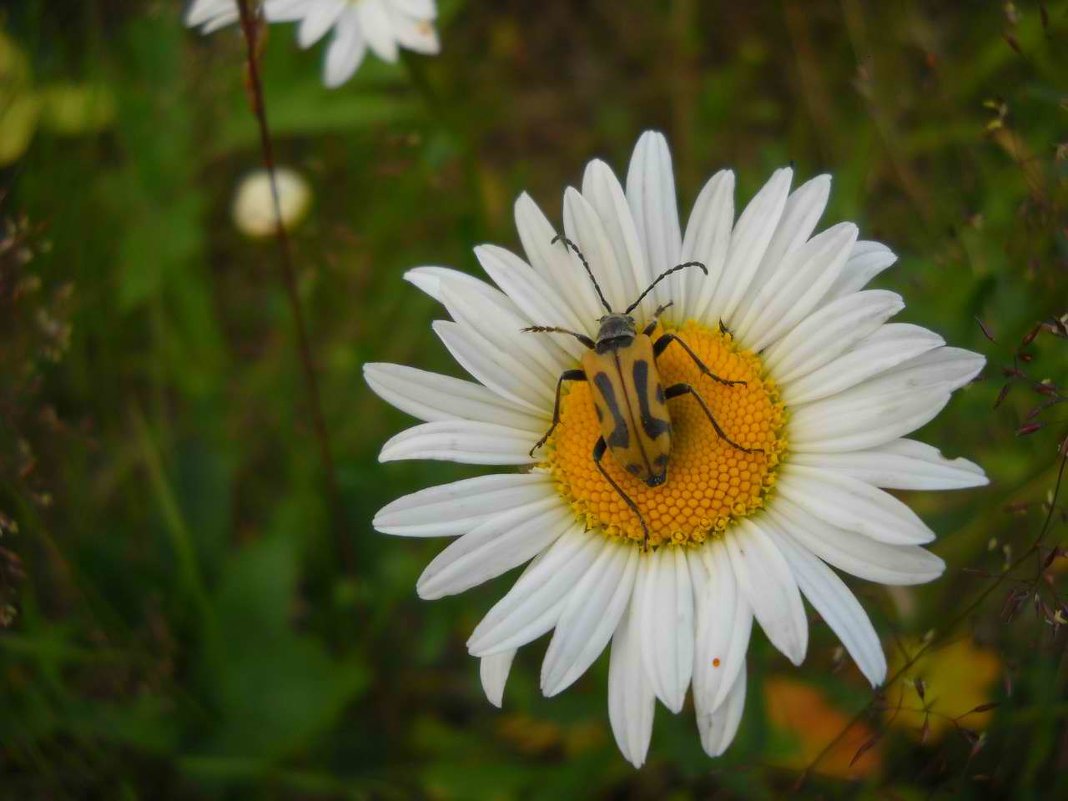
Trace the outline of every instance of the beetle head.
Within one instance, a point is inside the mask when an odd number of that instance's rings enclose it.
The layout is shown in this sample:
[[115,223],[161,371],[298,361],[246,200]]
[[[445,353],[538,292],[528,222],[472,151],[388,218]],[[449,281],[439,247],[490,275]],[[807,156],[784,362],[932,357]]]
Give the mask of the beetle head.
[[633,318],[626,314],[612,313],[603,316],[598,320],[599,328],[596,340],[596,353],[605,353],[631,344],[636,336],[637,330],[636,324]]

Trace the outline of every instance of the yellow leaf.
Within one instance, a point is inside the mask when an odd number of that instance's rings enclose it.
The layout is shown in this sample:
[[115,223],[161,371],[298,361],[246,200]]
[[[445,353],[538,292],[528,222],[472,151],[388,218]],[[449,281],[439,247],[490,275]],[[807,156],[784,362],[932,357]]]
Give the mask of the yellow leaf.
[[40,106],[37,98],[30,93],[0,98],[0,151],[0,166],[5,166],[14,162],[26,151],[36,129]]
[[[928,719],[929,740],[933,742],[942,737],[952,726],[951,719],[958,718],[959,726],[974,730],[984,730],[993,714],[993,709],[969,714],[974,709],[993,701],[992,687],[1001,672],[1000,658],[992,650],[977,647],[970,638],[964,638],[939,648],[933,648],[922,656],[895,685],[887,690],[888,709],[886,714],[892,725],[908,729],[919,739],[923,730],[925,715]],[[891,676],[922,648],[920,640],[903,643],[904,654],[899,648],[890,669]],[[917,680],[922,682],[924,699],[920,698],[916,685]]]
[[114,117],[115,107],[114,99],[107,87],[90,85],[52,85],[41,89],[39,93],[41,104],[41,125],[56,134],[71,135],[96,132],[108,126]]
[[[806,769],[847,726],[852,717],[833,707],[819,690],[799,680],[777,677],[767,680],[764,690],[767,713],[773,728],[789,737],[793,745],[793,752],[773,757],[771,761],[781,766],[801,770]],[[841,778],[855,778],[868,776],[877,772],[881,764],[881,747],[875,739],[876,732],[863,723],[857,723],[822,757],[814,768],[815,772]]]

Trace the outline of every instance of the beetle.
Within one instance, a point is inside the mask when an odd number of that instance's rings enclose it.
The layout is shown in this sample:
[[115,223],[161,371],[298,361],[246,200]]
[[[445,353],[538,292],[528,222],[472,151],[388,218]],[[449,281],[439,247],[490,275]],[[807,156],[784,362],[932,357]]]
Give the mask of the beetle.
[[609,450],[627,472],[651,487],[661,486],[666,480],[671,448],[672,426],[667,401],[687,394],[694,398],[720,438],[736,449],[748,453],[763,453],[762,449],[743,447],[724,432],[701,394],[690,383],[679,383],[663,388],[655,361],[672,343],[677,343],[695,363],[703,375],[725,386],[745,385],[745,381],[728,380],[713,373],[679,335],[668,332],[652,340],[660,316],[673,302],[662,305],[655,311],[652,319],[640,332],[631,313],[657,284],[675,272],[696,267],[708,274],[706,266],[698,261],[685,262],[665,270],[622,312],[613,312],[586,259],[573,241],[558,235],[552,240],[553,244],[559,241],[576,254],[586,271],[606,312],[599,320],[596,339],[568,329],[550,325],[537,325],[524,328],[522,332],[567,334],[576,338],[589,349],[582,355],[582,368],[566,370],[558,379],[551,427],[530,450],[531,456],[546,443],[559,423],[562,390],[565,382],[587,381],[593,385],[592,393],[601,433],[593,447],[592,458],[598,470],[638,518],[644,534],[643,547],[648,546],[649,530],[639,508],[622,487],[608,474],[601,460]]

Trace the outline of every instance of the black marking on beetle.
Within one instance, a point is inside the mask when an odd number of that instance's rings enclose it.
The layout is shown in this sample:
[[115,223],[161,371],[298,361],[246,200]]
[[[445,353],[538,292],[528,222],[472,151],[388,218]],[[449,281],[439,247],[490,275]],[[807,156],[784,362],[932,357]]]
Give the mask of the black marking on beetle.
[[627,422],[622,413],[609,376],[603,372],[598,372],[594,377],[594,382],[614,420],[614,428],[607,441],[607,445],[611,448],[621,448],[625,449],[629,446],[630,436]]
[[638,476],[642,473],[642,468],[639,464],[631,463],[626,466],[626,470],[633,475]]
[[655,465],[659,467],[666,467],[669,461],[669,454],[663,453],[656,457],[655,461]]
[[666,403],[666,398],[664,390],[663,385],[658,382],[656,390],[656,394],[657,400],[660,404]]
[[[630,421],[630,425],[636,427],[638,423],[634,420],[633,409],[628,388],[628,382],[624,379],[623,367],[620,358],[619,353],[615,352],[613,355],[616,371],[620,379],[620,385],[624,398],[625,406]],[[647,475],[652,474],[652,468],[649,456],[645,448],[645,443],[641,436],[636,436],[636,446],[642,457]]]
[[[649,364],[643,360],[639,360],[634,363],[633,370],[633,376],[638,395],[642,427],[647,436],[654,441],[662,434],[670,432],[670,422],[654,416],[650,408],[649,399]],[[662,397],[664,393],[661,385],[657,382],[658,397]]]

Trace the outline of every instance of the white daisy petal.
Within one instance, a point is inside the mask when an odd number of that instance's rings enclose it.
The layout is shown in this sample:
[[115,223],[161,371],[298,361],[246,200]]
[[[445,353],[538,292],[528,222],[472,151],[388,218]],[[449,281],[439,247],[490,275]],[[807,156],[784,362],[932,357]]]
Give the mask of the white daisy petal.
[[184,24],[189,27],[201,27],[201,32],[207,34],[218,28],[236,22],[239,17],[235,0],[194,0],[188,8],[184,17]]
[[391,29],[399,45],[405,49],[426,55],[437,55],[440,51],[440,43],[436,30],[426,19],[413,17],[392,8],[388,9]]
[[745,597],[757,620],[773,645],[795,664],[801,664],[807,649],[808,633],[807,620],[798,587],[786,561],[767,534],[749,518],[739,522],[736,532],[725,538],[726,549],[741,594]]
[[911,432],[933,418],[948,401],[951,392],[970,381],[982,369],[985,359],[981,355],[959,349],[942,347],[925,353],[888,371],[829,398],[797,407],[793,411],[791,443],[797,451],[837,452],[878,446]]
[[450,420],[420,424],[395,435],[383,445],[379,457],[381,462],[415,459],[428,459],[487,465],[514,465],[529,464],[535,460],[528,453],[537,438],[529,432],[493,424],[462,420]]
[[489,702],[500,709],[503,703],[503,694],[513,661],[517,651],[513,649],[479,659],[480,661],[480,678],[483,689]]
[[341,13],[346,7],[344,0],[321,0],[309,7],[307,15],[303,17],[298,28],[298,44],[303,48],[309,47],[323,37],[337,21]]
[[815,309],[844,264],[858,233],[857,227],[850,223],[841,223],[814,237],[797,251],[792,263],[774,276],[778,281],[769,282],[756,296],[751,316],[741,318],[737,324],[737,335],[754,350],[761,351],[788,332]]
[[[680,262],[681,237],[671,156],[666,140],[660,132],[646,131],[640,138],[633,153],[626,180],[626,194],[639,235],[644,246],[646,268],[651,279]],[[676,282],[668,278],[651,293],[652,308],[672,301]]]
[[554,385],[556,372],[567,358],[559,344],[550,339],[538,338],[522,331],[529,323],[509,297],[499,290],[470,275],[449,268],[428,266],[409,270],[403,277],[444,305],[457,322],[464,323],[481,338],[493,343],[501,341],[515,342],[519,353],[531,358],[537,371],[553,375],[553,379],[544,383]]
[[[832,396],[933,349],[943,346],[945,342],[939,335],[916,325],[895,323],[884,325],[844,354],[784,387],[784,398],[790,405],[799,405]],[[855,298],[864,292],[847,297]]]
[[595,291],[584,270],[573,262],[563,242],[552,243],[557,233],[533,200],[524,192],[515,202],[515,218],[517,230],[531,266],[539,273],[548,285],[556,288],[568,305],[561,308],[561,314],[568,306],[580,325],[576,330],[588,334],[596,333],[594,327],[603,310],[598,301]]
[[361,28],[372,51],[381,59],[391,63],[396,61],[398,56],[398,50],[396,38],[392,29],[384,0],[360,0],[355,6]]
[[862,240],[856,242],[850,256],[837,279],[825,297],[824,302],[828,303],[839,298],[860,290],[865,286],[877,275],[894,264],[897,259],[896,255],[882,243]]
[[788,562],[802,592],[823,619],[839,638],[864,675],[874,687],[885,681],[887,665],[882,646],[868,616],[857,599],[840,578],[818,558],[787,536],[775,531],[768,532]]
[[[834,414],[841,408],[847,408],[852,405],[863,405],[876,397],[911,396],[915,393],[951,392],[970,382],[981,370],[985,363],[985,356],[957,348],[939,347],[924,352],[856,386],[837,393],[833,398],[813,404],[802,404],[803,409],[819,408]],[[906,336],[912,335],[911,331],[904,332]],[[901,329],[891,329],[895,332]]]
[[603,651],[614,633],[630,599],[639,560],[638,549],[628,544],[618,544],[610,541],[603,544],[600,555],[571,591],[558,621],[544,659],[541,674],[541,689],[546,698],[556,695],[577,680]]
[[959,348],[941,347],[914,358],[862,385],[863,391],[870,394],[895,388],[904,392],[936,388],[951,391],[964,386],[977,376],[985,364],[985,357],[980,354]]
[[690,270],[684,279],[678,282],[679,299],[669,315],[675,320],[703,319],[720,282],[725,265],[733,227],[735,177],[733,171],[723,170],[712,176],[699,195],[688,222],[680,259],[681,263],[696,260],[704,264],[708,270],[707,277],[699,271]]
[[803,184],[789,195],[778,226],[754,280],[759,283],[768,280],[777,270],[788,254],[801,247],[809,240],[826,207],[829,197],[832,180],[830,175],[824,174],[815,177]]
[[547,396],[545,381],[538,375],[532,376],[515,357],[496,344],[485,339],[468,327],[452,322],[439,320],[432,323],[432,328],[455,359],[469,374],[503,399],[535,414],[550,417],[555,391]]
[[721,320],[731,326],[733,313],[744,297],[774,235],[786,203],[793,174],[791,168],[776,170],[772,177],[752,199],[740,216],[733,230],[726,264],[715,295],[706,312],[706,319],[712,324],[718,324]]
[[634,598],[618,625],[612,641],[609,674],[609,718],[614,737],[624,757],[637,768],[644,764],[650,742],[655,712],[655,696],[646,675],[642,661],[642,645]]
[[697,611],[696,640],[694,654],[693,682],[695,703],[699,702],[710,712],[719,708],[736,682],[738,673],[744,669],[751,632],[753,617],[752,609],[738,589],[730,558],[722,541],[717,541],[699,550],[697,559],[703,563],[706,569],[707,580],[703,592],[696,595]]
[[[596,160],[589,163],[583,177],[582,194],[599,216],[614,250],[623,285],[623,294],[626,304],[632,303],[651,282],[653,277],[647,267],[641,241],[623,189],[614,173],[603,161]],[[648,319],[655,309],[654,301],[647,297],[634,313],[640,320]]]
[[327,48],[323,69],[323,82],[329,88],[336,88],[351,78],[361,64],[367,49],[367,43],[357,15],[354,10],[345,10],[340,16],[335,26],[333,37]]
[[845,453],[813,454],[796,454],[793,458],[794,463],[838,472],[877,487],[900,490],[948,490],[983,486],[990,483],[982,468],[970,461],[962,458],[951,460],[944,458],[936,448],[914,440],[900,439],[875,448]]
[[[831,186],[831,176],[821,175],[807,182],[789,195],[780,222],[751,283],[751,289],[780,286],[793,263],[793,255],[799,252],[812,234],[826,206]],[[757,291],[750,291],[736,314],[742,321],[750,315],[752,304],[757,298]]]
[[417,19],[434,20],[437,16],[437,10],[435,0],[389,0],[392,7],[405,14]]
[[787,499],[782,498],[767,512],[783,531],[820,558],[837,568],[860,578],[892,586],[904,586],[926,583],[938,577],[944,572],[945,564],[939,557],[918,546],[907,545],[901,546],[888,545],[836,527],[817,519]]
[[733,741],[739,727],[744,709],[746,690],[746,673],[743,667],[739,672],[724,701],[719,707],[711,710],[701,704],[695,703],[695,710],[702,746],[706,753],[712,757],[720,757]]
[[[569,310],[562,297],[537,273],[528,265],[516,256],[503,248],[488,245],[476,248],[475,253],[486,272],[524,314],[530,324],[561,326],[583,334],[584,325],[574,313]],[[554,341],[575,358],[579,358],[586,347],[573,337],[561,336]]]
[[397,536],[420,537],[454,536],[470,531],[494,515],[544,499],[556,497],[551,474],[539,472],[481,476],[428,488],[399,498],[383,507],[375,516],[372,524],[378,532]]
[[404,274],[405,279],[439,302],[444,304],[442,293],[446,283],[469,293],[475,294],[489,301],[506,313],[515,314],[519,311],[505,294],[473,276],[450,268],[437,266],[425,266],[411,269]]
[[200,25],[207,20],[218,14],[221,8],[232,7],[230,0],[193,0],[188,6],[183,16],[183,23],[189,27],[195,27]]
[[873,539],[893,545],[922,544],[932,541],[935,535],[909,507],[889,494],[864,482],[842,473],[813,467],[792,464],[783,469],[776,488],[778,492],[819,519],[846,530],[855,531]]
[[[949,392],[933,391],[907,396],[896,395],[848,404],[843,403],[830,407],[811,406],[795,410],[791,422],[791,445],[796,452],[830,453],[851,451],[879,446],[918,429],[934,418],[945,406],[951,397]],[[831,398],[823,403],[834,403],[839,398]]]
[[[317,0],[264,0],[263,7],[265,19],[270,22],[288,22],[299,21],[311,11]],[[235,4],[235,0],[220,0],[224,2]]]
[[871,290],[851,294],[825,305],[768,348],[764,355],[764,363],[782,387],[795,391],[794,382],[826,364],[874,332],[888,319],[904,309],[904,302],[899,294],[883,290]]
[[522,330],[530,323],[515,312],[507,311],[481,297],[469,293],[445,279],[441,287],[442,302],[454,320],[476,335],[477,340],[486,344],[511,364],[516,381],[525,381],[551,402],[555,394],[555,384],[561,372],[573,363],[560,348],[554,339]]
[[204,35],[209,35],[240,20],[239,12],[235,10],[233,12],[222,14],[207,22],[200,27],[200,32]]
[[422,599],[431,600],[459,593],[498,576],[529,560],[549,546],[573,524],[573,514],[554,497],[544,497],[495,515],[449,545],[425,568],[416,585],[417,592]]
[[684,549],[676,547],[661,547],[643,559],[639,571],[639,584],[636,590],[637,609],[641,619],[642,652],[646,671],[656,696],[674,713],[681,711],[692,674],[694,655],[694,601],[689,569]]
[[557,540],[516,582],[508,593],[493,607],[476,627],[467,644],[470,654],[481,657],[520,647],[547,632],[555,626],[575,585],[592,565],[603,548],[604,539],[590,536],[579,527],[574,527]]
[[[691,585],[694,598],[694,608],[695,626],[701,613],[701,605],[708,589],[711,578],[710,572],[702,557],[706,550],[711,548],[714,543],[710,543],[707,547],[687,549],[686,554],[691,580]],[[697,632],[695,628],[695,637]]]
[[[621,311],[634,299],[627,297],[626,286],[607,231],[596,211],[577,189],[570,187],[564,193],[564,228],[568,238],[579,248],[610,306],[616,311]],[[584,269],[577,254],[571,253],[576,271]]]
[[522,407],[499,397],[480,384],[401,365],[382,363],[364,364],[364,378],[374,392],[395,407],[426,422],[462,419],[492,423],[534,432],[540,435],[547,428],[542,416],[533,416]]

